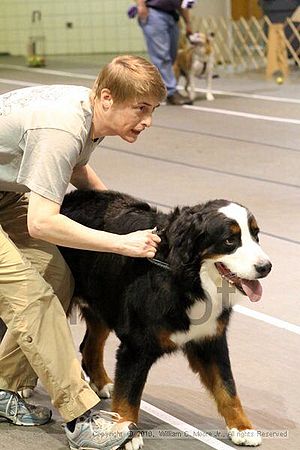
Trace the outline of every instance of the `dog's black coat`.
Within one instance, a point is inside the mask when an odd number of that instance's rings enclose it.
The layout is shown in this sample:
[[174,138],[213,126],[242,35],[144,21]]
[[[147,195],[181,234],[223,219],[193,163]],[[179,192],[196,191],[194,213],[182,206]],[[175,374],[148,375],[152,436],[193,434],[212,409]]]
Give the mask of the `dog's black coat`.
[[[138,406],[146,378],[151,365],[164,353],[174,351],[175,347],[163,345],[159,337],[161,332],[172,334],[179,331],[187,331],[191,325],[187,309],[199,299],[205,300],[205,294],[201,285],[199,273],[204,252],[205,258],[232,251],[224,244],[230,233],[230,225],[232,221],[217,211],[230,203],[225,200],[217,200],[191,207],[176,208],[167,214],[158,211],[144,202],[127,195],[111,191],[74,191],[66,196],[62,205],[61,212],[75,221],[94,229],[123,234],[142,229],[152,229],[156,226],[161,239],[156,258],[169,264],[171,270],[166,270],[143,258],[132,258],[109,253],[100,253],[61,247],[61,251],[75,278],[75,295],[85,300],[81,304],[82,313],[88,324],[88,333],[93,333],[93,324],[104,323],[110,330],[114,330],[121,341],[117,356],[117,364],[115,384],[115,396],[126,400],[128,404]],[[206,340],[187,343],[183,349],[191,361],[199,360],[204,366],[214,364],[218,367],[224,388],[232,396],[236,395],[234,383],[230,367],[226,337],[226,329],[230,314],[230,309],[224,309],[219,319],[224,326],[222,333]],[[85,365],[86,372],[93,376]]]
[[61,212],[73,220],[91,228],[118,234],[123,234],[142,229],[152,229],[156,227],[162,240],[155,258],[170,264],[170,272],[158,267],[146,259],[125,257],[116,254],[95,252],[66,248],[60,248],[75,278],[75,295],[85,299],[94,315],[104,319],[109,328],[114,330],[120,338],[129,335],[133,328],[140,327],[144,330],[152,325],[173,331],[188,330],[190,322],[185,311],[195,300],[206,299],[200,283],[199,273],[201,262],[201,254],[205,249],[207,258],[211,254],[229,252],[225,245],[224,226],[216,221],[216,217],[221,215],[217,210],[230,202],[219,200],[192,207],[177,208],[169,214],[159,212],[148,204],[127,195],[111,191],[81,191],[77,190],[66,196],[62,205]]

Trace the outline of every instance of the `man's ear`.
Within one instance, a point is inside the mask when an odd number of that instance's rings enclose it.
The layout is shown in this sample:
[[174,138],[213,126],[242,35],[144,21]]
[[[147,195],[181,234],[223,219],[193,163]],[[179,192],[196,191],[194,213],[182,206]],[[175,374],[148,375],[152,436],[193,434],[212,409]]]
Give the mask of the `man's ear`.
[[105,110],[107,110],[112,106],[113,102],[112,96],[110,90],[107,88],[103,88],[101,91],[101,102]]

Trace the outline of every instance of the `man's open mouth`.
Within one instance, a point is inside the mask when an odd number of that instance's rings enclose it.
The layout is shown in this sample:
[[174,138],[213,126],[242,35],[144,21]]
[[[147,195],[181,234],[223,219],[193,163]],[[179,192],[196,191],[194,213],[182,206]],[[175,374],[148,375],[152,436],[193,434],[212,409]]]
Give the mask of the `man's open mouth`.
[[136,130],[132,129],[131,131],[136,135],[138,136],[143,130]]
[[219,262],[214,264],[215,265],[220,275],[224,279],[230,284],[234,286],[242,293],[247,296],[252,302],[256,302],[260,300],[262,295],[262,286],[258,280],[252,280],[244,279],[239,277],[234,273],[233,273],[227,268],[225,264]]

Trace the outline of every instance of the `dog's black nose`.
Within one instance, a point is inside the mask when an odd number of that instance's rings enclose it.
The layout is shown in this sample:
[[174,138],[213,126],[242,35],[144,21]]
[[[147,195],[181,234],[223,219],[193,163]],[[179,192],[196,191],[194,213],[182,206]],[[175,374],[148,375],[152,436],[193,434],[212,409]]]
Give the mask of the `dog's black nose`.
[[271,270],[272,266],[271,262],[267,262],[267,263],[256,265],[255,264],[255,268],[260,277],[266,277],[269,273]]

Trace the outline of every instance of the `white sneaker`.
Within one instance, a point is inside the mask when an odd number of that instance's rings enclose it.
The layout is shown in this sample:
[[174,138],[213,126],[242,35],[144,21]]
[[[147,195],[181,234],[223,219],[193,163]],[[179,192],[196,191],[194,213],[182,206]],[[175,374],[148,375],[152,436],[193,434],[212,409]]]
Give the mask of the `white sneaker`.
[[[84,415],[77,419],[74,431],[72,432],[65,425],[65,430],[69,444],[71,450],[116,450],[126,445],[126,443],[136,440],[135,437],[138,433],[138,430],[135,424],[131,422],[117,422],[120,420],[120,416],[116,413],[112,413],[104,411],[97,411],[97,412]],[[142,445],[142,439],[136,447],[138,450]]]

